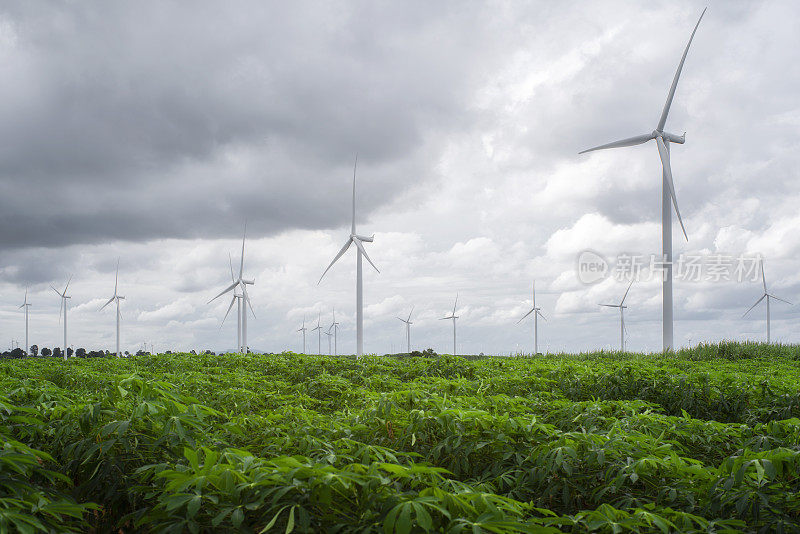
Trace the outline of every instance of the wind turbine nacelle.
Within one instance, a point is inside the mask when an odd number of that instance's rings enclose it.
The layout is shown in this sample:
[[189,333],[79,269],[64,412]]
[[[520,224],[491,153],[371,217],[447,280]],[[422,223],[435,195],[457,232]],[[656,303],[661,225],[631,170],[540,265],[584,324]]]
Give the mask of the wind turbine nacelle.
[[361,241],[364,242],[373,242],[374,240],[374,233],[373,235],[369,237],[365,236],[361,236],[356,234],[353,236],[355,237]]
[[242,279],[242,283],[249,285],[254,285],[254,279],[252,280],[246,280]]
[[685,143],[685,131],[683,135],[679,136],[670,133],[664,132],[662,135],[662,137],[672,143],[683,144]]

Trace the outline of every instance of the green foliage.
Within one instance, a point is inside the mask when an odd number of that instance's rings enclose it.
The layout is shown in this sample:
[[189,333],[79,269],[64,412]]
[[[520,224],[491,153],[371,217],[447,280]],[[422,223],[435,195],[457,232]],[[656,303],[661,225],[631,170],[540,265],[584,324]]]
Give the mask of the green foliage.
[[608,353],[510,358],[438,356],[426,353],[361,359],[300,355],[176,355],[53,361],[25,359],[0,363],[0,476],[0,532],[368,532],[403,534],[422,532],[800,532],[800,350],[790,346],[709,344],[665,356]]

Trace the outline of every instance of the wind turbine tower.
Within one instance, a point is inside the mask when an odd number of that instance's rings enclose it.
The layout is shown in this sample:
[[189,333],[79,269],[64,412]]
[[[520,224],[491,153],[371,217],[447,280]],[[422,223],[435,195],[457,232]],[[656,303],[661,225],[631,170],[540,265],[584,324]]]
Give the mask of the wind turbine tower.
[[329,328],[329,332],[333,329],[334,343],[334,355],[338,357],[338,348],[337,344],[338,334],[338,328],[340,323],[337,322],[335,316],[335,307],[333,310],[333,322]]
[[680,213],[677,202],[670,161],[670,143],[684,144],[685,140],[685,133],[680,136],[666,132],[664,128],[682,69],[692,41],[696,31],[705,12],[705,8],[696,24],[684,51],[670,88],[667,99],[656,127],[651,133],[641,135],[605,144],[582,151],[580,154],[597,150],[638,145],[655,139],[662,165],[662,253],[664,264],[664,274],[662,288],[662,346],[664,352],[674,350],[673,335],[672,250],[672,203],[685,238],[689,240]]
[[535,301],[535,282],[534,280],[532,290],[532,307],[521,319],[517,321],[517,325],[520,323],[532,313],[534,314],[534,354],[538,354],[538,318],[541,317],[546,321],[545,316],[541,312],[541,308],[536,306]]
[[25,319],[25,344],[24,351],[26,355],[29,353],[29,308],[31,305],[27,300],[27,294],[28,290],[26,285],[25,295],[23,304],[18,307],[24,309]]
[[[247,310],[248,306],[255,319],[255,314],[246,289],[247,285],[254,285],[254,280],[248,280],[244,278],[243,272],[246,232],[246,222],[243,236],[242,249],[240,264],[240,269],[238,278],[234,279],[231,285],[227,287],[208,302],[210,303],[228,292],[233,291],[231,302],[223,320],[224,322],[237,299],[243,299],[246,305],[239,300],[240,310],[238,314],[240,318],[240,327],[238,327],[237,340],[239,352],[244,353],[248,353],[247,336]],[[237,287],[241,292],[241,296],[236,293]]]
[[760,298],[741,316],[744,317],[763,300],[766,299],[766,323],[767,343],[770,343],[771,338],[770,325],[770,298],[792,305],[789,301],[780,298],[768,292],[765,277],[763,265],[763,260],[761,260],[760,264],[762,276],[762,283],[764,292]]
[[51,287],[61,298],[61,303],[59,313],[59,320],[61,317],[62,310],[64,319],[63,326],[64,332],[63,353],[63,357],[65,361],[68,356],[67,355],[67,299],[72,297],[67,295],[67,291],[69,284],[71,281],[72,276],[71,274],[64,289],[63,292],[60,292],[51,285]]
[[369,237],[363,236],[356,233],[355,215],[356,179],[357,155],[356,155],[353,178],[352,215],[351,234],[346,242],[323,273],[318,282],[319,284],[327,272],[334,264],[349,248],[351,244],[355,244],[357,248],[356,302],[356,311],[357,359],[363,355],[363,295],[362,272],[362,256],[366,258],[376,271],[380,272],[369,257],[363,245],[363,242],[373,242],[374,235]]
[[399,317],[396,318],[401,321],[405,324],[406,328],[407,346],[407,352],[409,353],[411,352],[410,345],[410,326],[414,323],[410,321],[410,319],[414,309],[413,305],[412,308],[406,320]]
[[456,354],[456,321],[459,317],[455,315],[458,297],[458,294],[455,300],[453,309],[452,313],[448,316],[442,318],[439,320],[446,320],[451,319],[453,322],[453,356],[457,355]]
[[302,327],[296,331],[298,332],[302,332],[303,340],[303,354],[306,354],[306,333],[307,329],[305,326],[305,317],[304,315]]
[[115,278],[115,287],[113,296],[98,310],[101,311],[107,306],[116,300],[116,355],[119,359],[121,357],[120,344],[120,321],[121,317],[120,308],[120,301],[126,297],[118,295],[118,282],[119,260],[118,260]]
[[322,315],[318,315],[318,323],[316,327],[312,329],[312,333],[314,331],[318,331],[318,355],[321,355],[321,334],[322,328],[320,324],[321,316]]
[[619,304],[599,304],[602,306],[614,308],[619,308],[620,316],[620,351],[623,352],[625,351],[625,340],[624,335],[626,330],[624,320],[624,309],[628,308],[624,304],[625,300],[632,285],[633,281],[632,279],[622,299]]

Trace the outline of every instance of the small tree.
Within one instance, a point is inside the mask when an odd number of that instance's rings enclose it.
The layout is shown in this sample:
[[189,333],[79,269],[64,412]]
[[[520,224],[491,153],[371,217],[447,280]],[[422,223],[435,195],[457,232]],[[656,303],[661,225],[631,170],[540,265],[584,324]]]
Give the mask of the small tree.
[[35,345],[31,345],[30,349],[30,353],[35,357],[38,356],[38,352],[39,350],[38,346],[34,344]]
[[52,353],[50,349],[46,347],[45,347],[41,349],[41,353],[43,357],[49,357]]
[[59,358],[63,357],[62,355],[62,351],[60,347],[57,347],[53,349],[53,354],[52,352],[53,357]]
[[81,347],[82,348],[78,348],[75,353],[77,357],[81,358],[85,358],[86,356],[86,351],[85,349]]
[[17,359],[19,358],[23,358],[25,355],[24,349],[17,347],[11,351],[10,356]]
[[73,349],[70,347],[68,347],[67,350],[67,355],[68,357],[72,357],[74,353]]

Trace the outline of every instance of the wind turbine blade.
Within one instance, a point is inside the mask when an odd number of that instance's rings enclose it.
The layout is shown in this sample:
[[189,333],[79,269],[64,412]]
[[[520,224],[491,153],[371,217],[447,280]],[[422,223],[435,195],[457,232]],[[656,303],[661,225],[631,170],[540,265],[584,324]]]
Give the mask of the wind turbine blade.
[[662,138],[658,137],[656,140],[664,172],[666,178],[670,193],[676,213],[686,240],[688,241],[688,237],[679,210],[675,192],[671,169],[669,152]]
[[318,282],[318,285],[328,271],[335,263],[348,249],[353,241],[353,239],[351,236],[342,248],[337,254],[329,265],[322,274]]
[[110,304],[114,301],[115,297],[112,297],[97,311],[101,311]]
[[788,304],[793,305],[792,303],[784,299],[783,299],[771,294],[768,294],[769,297],[783,302]]
[[664,107],[656,129],[662,132],[666,121],[675,92],[678,81],[689,49],[696,31],[702,19],[707,8],[703,10],[703,11],[694,28],[684,51],[676,72]]
[[231,302],[221,323],[220,327],[221,329],[223,325],[236,300],[236,296],[232,296]]
[[644,143],[654,138],[653,133],[636,136],[605,144],[581,151],[579,154],[587,153],[593,151],[606,149],[639,145]]
[[625,300],[632,285],[633,281],[633,279],[632,279],[625,293],[621,302],[620,301],[620,306],[622,306],[623,305]]
[[527,317],[536,310],[533,308],[528,312],[514,324],[518,324],[520,323]]
[[543,319],[546,321],[547,321],[546,317],[539,311],[537,309],[537,314]]
[[244,297],[255,319],[256,315],[253,308],[248,294],[246,290],[246,286],[242,283],[242,288]]
[[24,299],[24,304],[27,304],[27,296],[28,288],[26,284],[25,296]]
[[234,282],[236,281],[232,265],[232,258],[230,252],[229,253],[229,262],[231,278],[232,282]]
[[71,279],[73,275],[70,275],[70,276],[64,290],[64,293],[62,294],[66,295],[67,289],[71,281]]
[[351,234],[355,234],[355,210],[356,188],[356,173],[358,153],[356,153],[354,165],[353,183],[352,202],[352,217]]
[[50,288],[60,296],[62,296],[61,292],[60,292],[55,288],[51,285]]
[[118,282],[119,262],[119,257],[118,259],[115,277],[115,287],[114,294],[116,297],[118,286]]
[[400,320],[405,323],[407,321],[402,319],[402,318],[397,317],[398,320]]
[[768,296],[766,293],[760,297],[742,316],[742,319],[765,298]]
[[379,269],[378,269],[369,257],[361,242],[358,238],[353,238],[353,241],[364,256],[377,272],[380,273]]
[[240,264],[240,269],[239,278],[241,279],[243,276],[243,270],[244,254],[245,248],[246,228],[247,222],[245,219],[243,238],[241,257]]
[[209,301],[208,303],[212,302],[229,291],[233,289],[237,286],[238,282],[234,282],[229,286]]
[[765,294],[766,292],[767,294],[767,289],[763,264],[763,259],[761,259],[760,262],[761,271],[762,277],[762,281]]
[[620,305],[602,304],[601,302],[600,306],[609,307],[618,307],[622,306]]
[[458,292],[455,301],[452,315],[454,316],[455,314],[456,309],[457,305],[458,297]]
[[410,319],[414,309],[414,305],[412,305],[412,308],[408,316],[408,320],[407,318],[406,322],[410,321]]
[[62,301],[59,310],[59,325],[61,321],[62,310],[64,309],[64,308],[66,301],[67,300],[62,297]]

